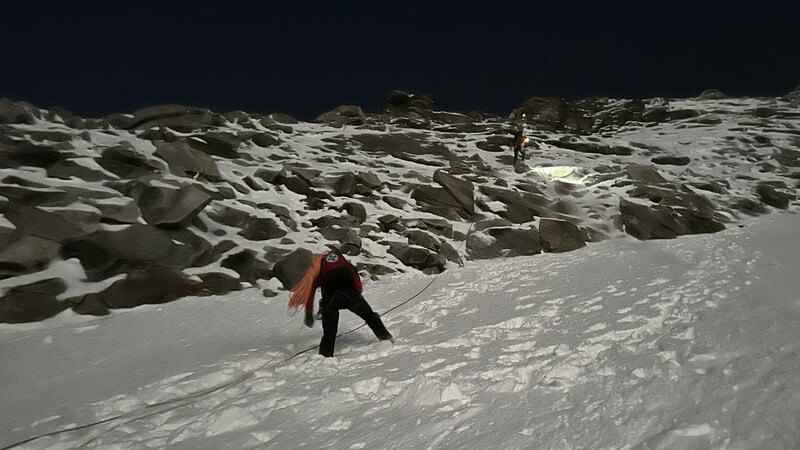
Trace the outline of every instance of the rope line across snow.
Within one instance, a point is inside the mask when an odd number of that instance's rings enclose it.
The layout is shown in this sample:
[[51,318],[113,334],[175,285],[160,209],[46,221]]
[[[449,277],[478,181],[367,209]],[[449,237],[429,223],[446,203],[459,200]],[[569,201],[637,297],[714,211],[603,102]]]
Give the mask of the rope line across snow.
[[[136,414],[130,413],[122,414],[95,422],[40,434],[0,448],[0,450],[8,450],[18,446],[26,444],[42,438],[79,430],[85,429],[119,420],[114,426],[100,432],[79,446],[79,449],[97,440],[100,436],[121,426],[144,418],[163,413],[191,404],[208,395],[225,390],[242,383],[253,376],[256,371],[261,370],[271,365],[277,358],[272,358],[264,364],[233,379],[220,385],[212,387],[190,394],[174,398],[146,406]],[[441,272],[433,276],[431,280],[417,293],[405,300],[381,313],[380,316],[384,316],[415,299],[428,289],[436,280]],[[279,361],[276,365],[282,364],[310,351],[319,348],[318,344],[297,352],[286,358]],[[468,239],[475,222],[474,214],[464,239],[459,245],[458,252]],[[337,338],[354,332],[364,327],[367,324],[362,324],[352,329],[338,334]],[[170,405],[164,409],[158,407]]]

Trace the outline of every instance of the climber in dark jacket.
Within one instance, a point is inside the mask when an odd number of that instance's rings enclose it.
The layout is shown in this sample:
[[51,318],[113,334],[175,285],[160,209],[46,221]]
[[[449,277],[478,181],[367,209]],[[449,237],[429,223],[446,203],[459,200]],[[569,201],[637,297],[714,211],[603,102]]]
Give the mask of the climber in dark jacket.
[[347,261],[338,249],[333,248],[329,251],[312,257],[312,263],[301,282],[291,291],[289,306],[296,309],[305,308],[305,316],[304,323],[309,327],[313,326],[314,320],[313,310],[314,294],[317,288],[321,289],[322,296],[319,307],[322,323],[323,333],[318,353],[328,358],[333,355],[338,328],[339,310],[346,309],[354,313],[364,320],[379,340],[392,340],[392,336],[385,327],[378,314],[374,312],[361,294],[363,289],[360,277],[354,266]]
[[516,164],[518,159],[524,161],[526,156],[524,149],[526,138],[524,134],[524,130],[522,125],[514,130],[512,142],[511,146],[513,150],[514,154],[514,164]]

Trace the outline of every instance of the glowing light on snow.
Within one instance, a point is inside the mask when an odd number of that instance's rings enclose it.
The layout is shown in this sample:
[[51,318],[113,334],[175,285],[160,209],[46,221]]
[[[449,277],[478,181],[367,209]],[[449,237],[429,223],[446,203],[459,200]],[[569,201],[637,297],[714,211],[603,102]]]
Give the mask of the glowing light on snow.
[[588,176],[585,168],[570,166],[551,166],[549,167],[533,167],[528,171],[550,180],[557,180],[575,184],[579,184],[583,185]]

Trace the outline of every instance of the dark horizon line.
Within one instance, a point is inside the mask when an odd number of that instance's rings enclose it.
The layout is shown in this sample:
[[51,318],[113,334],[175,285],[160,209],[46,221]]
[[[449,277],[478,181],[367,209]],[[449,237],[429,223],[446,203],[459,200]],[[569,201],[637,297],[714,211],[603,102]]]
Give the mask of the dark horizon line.
[[[14,103],[22,102],[30,104],[40,109],[49,110],[57,108],[64,109],[81,118],[101,118],[117,114],[130,114],[145,108],[164,105],[177,105],[207,109],[213,112],[222,114],[237,111],[242,111],[250,115],[256,114],[265,115],[280,113],[289,115],[303,121],[312,121],[322,114],[331,111],[340,105],[357,105],[367,114],[377,113],[386,106],[385,99],[382,106],[375,107],[372,101],[370,105],[355,103],[340,103],[334,106],[316,113],[291,112],[274,108],[269,112],[262,112],[268,109],[247,107],[241,108],[219,107],[219,102],[214,102],[217,106],[195,102],[168,101],[160,102],[156,100],[143,106],[132,109],[115,108],[71,107],[63,105],[53,104],[42,106],[44,103],[6,96],[0,96]],[[642,100],[663,99],[667,100],[696,98],[708,91],[721,91],[728,98],[732,99],[761,98],[780,98],[790,93],[800,90],[800,84],[794,90],[781,93],[768,92],[756,90],[750,93],[744,93],[737,91],[730,93],[725,90],[709,88],[688,96],[676,95],[630,96],[598,95],[581,96],[577,95],[532,95],[516,105],[509,108],[506,116],[532,98],[553,98],[572,102],[605,98],[615,100]],[[491,107],[486,109],[454,106],[450,107],[442,105],[437,106],[437,96],[426,92],[397,89],[399,91],[417,95],[430,95],[433,100],[433,111],[439,111],[461,113],[469,113],[476,112],[501,117],[504,115],[496,111],[497,107]],[[443,103],[455,103],[450,100]]]

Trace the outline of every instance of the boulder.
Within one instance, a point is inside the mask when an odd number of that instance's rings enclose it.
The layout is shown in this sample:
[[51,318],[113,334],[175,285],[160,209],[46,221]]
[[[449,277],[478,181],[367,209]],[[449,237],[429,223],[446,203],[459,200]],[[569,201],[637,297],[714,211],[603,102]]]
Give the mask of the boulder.
[[61,161],[65,160],[67,156],[66,154],[48,146],[38,145],[24,141],[18,141],[7,138],[0,133],[0,168],[17,168],[27,166],[48,169]]
[[400,243],[390,243],[388,253],[394,256],[405,265],[428,273],[436,273],[441,272],[446,264],[445,258],[422,247],[411,246]]
[[540,222],[539,227],[539,233],[542,247],[545,252],[566,252],[585,247],[587,238],[586,234],[573,223],[563,220],[542,218]]
[[59,252],[61,247],[59,243],[51,240],[35,236],[19,233],[15,233],[19,238],[0,248],[0,278],[7,275],[13,276],[43,270],[53,259]]
[[800,85],[798,85],[792,92],[788,94],[783,97],[785,101],[786,100],[797,104],[800,104]]
[[99,229],[100,215],[97,211],[83,210],[70,210],[48,211],[35,207],[26,206],[21,204],[13,204],[5,212],[5,216],[17,229],[38,237],[58,242],[68,239],[90,234]]
[[433,213],[452,220],[459,220],[460,217],[457,211],[463,211],[463,207],[453,196],[449,191],[443,188],[439,188],[430,186],[418,186],[411,192],[411,198],[415,200],[419,203],[428,205],[434,208],[426,209]]
[[377,219],[381,232],[386,233],[390,231],[402,232],[406,228],[396,215],[389,214],[382,216]]
[[343,204],[342,209],[345,211],[356,220],[358,224],[364,223],[367,219],[367,212],[365,207],[363,204],[355,202],[347,202]]
[[704,90],[697,98],[700,100],[718,100],[728,98],[722,91],[715,89],[710,89],[708,90]]
[[661,205],[649,206],[621,199],[619,205],[625,232],[641,240],[654,239],[670,239],[681,235],[718,232],[725,229],[724,225],[709,217],[694,214],[690,211],[683,209],[676,209]]
[[432,236],[424,231],[418,230],[410,230],[406,232],[406,236],[408,240],[408,244],[412,246],[417,246],[425,248],[432,251],[437,251],[439,244],[437,240]]
[[378,176],[370,172],[358,172],[358,181],[364,186],[372,190],[379,189],[383,186],[383,182],[378,178]]
[[321,123],[337,127],[348,126],[354,126],[363,125],[365,122],[365,116],[361,108],[355,105],[340,105],[333,110],[322,114],[317,117],[315,121]]
[[796,199],[796,196],[776,190],[772,185],[761,183],[756,186],[756,192],[761,202],[773,207],[784,210],[788,208],[790,200]]
[[574,103],[558,98],[551,98],[534,97],[529,99],[520,107],[511,112],[511,117],[515,119],[524,117],[525,122],[534,126],[537,130],[552,131],[566,131],[586,134],[592,131],[594,124],[594,119],[589,111]]
[[297,124],[300,122],[295,118],[289,114],[281,113],[270,113],[267,117],[272,120],[278,123],[285,124]]
[[237,150],[243,141],[242,137],[229,132],[216,131],[195,135],[190,138],[180,139],[179,142],[184,142],[193,148],[206,154],[228,159],[235,159],[244,157]]
[[136,149],[128,142],[123,142],[112,147],[106,148],[102,150],[100,157],[96,157],[95,160],[102,168],[120,178],[129,179],[133,179],[152,174],[156,171],[164,170],[167,165],[154,161],[150,161],[147,156],[143,154]]
[[661,156],[650,159],[654,164],[665,165],[669,165],[684,166],[689,164],[691,160],[688,156]]
[[486,259],[539,254],[542,250],[538,230],[534,227],[527,229],[518,229],[506,227],[500,228],[489,228],[481,232],[474,232],[467,237],[467,253],[473,259]]
[[65,302],[59,301],[55,298],[66,290],[66,284],[59,278],[53,278],[26,285],[10,288],[0,299],[0,323],[23,323],[41,321],[52,317],[70,307]]
[[137,203],[143,218],[149,225],[165,228],[181,228],[187,226],[213,199],[203,191],[193,185],[189,185],[178,189],[156,186],[147,186],[138,197]]
[[431,111],[433,106],[433,98],[427,94],[414,94],[396,90],[392,90],[387,97],[385,112],[391,115],[401,115],[413,111],[420,112]]
[[361,253],[362,243],[356,230],[349,228],[321,228],[320,231],[324,238],[330,241],[335,241],[339,243],[338,247],[345,255],[357,255]]
[[109,124],[115,128],[128,130],[135,129],[148,129],[154,127],[166,127],[182,133],[186,133],[201,129],[206,129],[215,125],[220,125],[225,121],[221,116],[217,117],[208,110],[195,107],[188,107],[180,105],[157,105],[138,110],[131,114],[119,114],[105,117]]
[[79,259],[90,281],[97,281],[125,271],[125,266],[146,266],[155,265],[180,269],[193,265],[196,260],[211,252],[211,247],[206,241],[187,230],[166,231],[149,225],[135,224],[120,230],[101,230],[90,236],[73,239],[63,242],[62,256],[66,259],[75,257]]
[[0,99],[0,124],[26,124],[30,125],[35,124],[37,118],[41,118],[41,111],[34,106],[24,102],[19,102],[15,103],[4,97]]
[[347,172],[330,181],[329,183],[334,195],[352,197],[356,193],[356,189],[358,182],[358,178],[352,173]]
[[170,172],[178,176],[193,177],[198,175],[203,176],[206,180],[214,182],[222,181],[222,177],[217,166],[215,161],[208,155],[200,151],[193,148],[185,142],[172,142],[158,145],[156,150],[155,155],[163,159],[168,163]]
[[277,260],[272,269],[272,275],[280,281],[286,290],[292,289],[303,277],[311,264],[312,252],[303,248],[299,248]]
[[286,231],[282,229],[276,221],[270,218],[262,218],[249,216],[245,221],[241,230],[238,234],[248,240],[259,241],[275,239],[283,237],[287,235]]
[[272,134],[264,132],[253,136],[251,139],[251,141],[260,147],[266,148],[277,145],[282,141]]
[[270,279],[271,275],[268,264],[262,260],[256,257],[255,252],[249,249],[245,249],[237,253],[230,255],[221,261],[220,266],[233,270],[239,274],[239,280],[254,283],[260,279]]
[[626,169],[629,178],[637,182],[653,184],[661,184],[667,182],[665,178],[659,174],[657,170],[651,166],[639,165],[629,165]]
[[190,280],[179,271],[172,268],[156,266],[132,269],[125,278],[115,282],[105,290],[99,293],[88,294],[81,299],[80,303],[89,302],[93,303],[98,302],[107,306],[111,309],[122,308],[131,308],[146,304],[163,304],[186,296],[199,294],[201,288],[199,282]]
[[455,177],[441,170],[437,170],[434,174],[434,181],[438,182],[456,201],[464,210],[471,214],[475,214],[474,199],[474,189],[472,183]]

